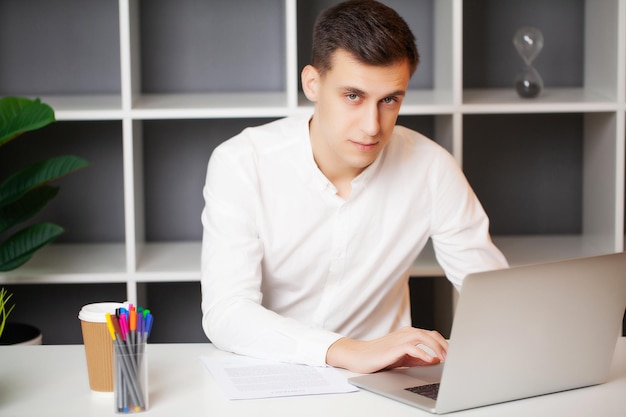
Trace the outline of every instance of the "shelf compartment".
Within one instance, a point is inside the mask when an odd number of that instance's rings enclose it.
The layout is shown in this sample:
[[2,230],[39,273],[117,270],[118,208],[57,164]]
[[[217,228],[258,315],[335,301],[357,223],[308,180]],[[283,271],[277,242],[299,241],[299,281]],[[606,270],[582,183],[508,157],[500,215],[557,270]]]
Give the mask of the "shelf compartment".
[[165,0],[155,0],[139,5],[139,41],[141,69],[134,67],[133,71],[140,71],[141,92],[145,94],[160,94],[246,92],[286,92],[285,78],[286,68],[284,1],[280,0],[243,1],[239,0],[226,2],[219,1],[187,0],[172,2]]
[[122,149],[122,127],[120,121],[58,121],[38,130],[27,133],[3,147],[0,153],[0,179],[31,163],[60,155],[73,154],[81,157],[89,161],[89,166],[54,182],[60,189],[58,194],[33,220],[55,222],[64,227],[67,231],[57,239],[57,243],[80,243],[125,242]]
[[0,95],[18,95],[22,96],[39,95],[120,94],[120,64],[119,9],[116,1],[89,3],[78,0],[60,0],[52,2],[43,0],[23,2],[1,0],[0,5],[0,54],[3,58],[0,74]]
[[516,235],[569,234],[580,235],[587,246],[599,253],[613,252],[621,247],[621,235],[617,236],[617,223],[621,214],[622,202],[616,200],[616,180],[621,158],[616,140],[617,124],[616,113],[603,113],[524,114],[510,115],[468,115],[464,117],[463,165],[466,174],[491,219],[491,232],[495,235]]
[[201,290],[199,282],[164,282],[160,283],[143,283],[139,285],[142,296],[137,305],[145,306],[158,315],[158,326],[155,325],[150,336],[150,343],[204,343],[209,341],[202,328],[201,317]]
[[47,345],[70,344],[83,344],[80,322],[78,318],[78,313],[83,305],[99,302],[125,301],[125,285],[121,283],[87,283],[81,282],[74,284],[30,284],[10,285],[6,287],[9,292],[13,294],[12,300],[17,304],[10,317],[11,321],[30,324],[40,329],[43,338],[42,342]]
[[583,118],[581,114],[537,115],[472,115],[463,117],[463,165],[465,173],[491,220],[491,232],[496,235],[537,234],[579,234],[582,229],[582,198]]
[[[544,47],[532,64],[541,75],[546,87],[582,87],[584,80],[584,38],[585,34],[584,11],[584,0],[554,1],[530,0],[523,2],[512,0],[473,0],[463,2],[463,84],[465,88],[501,88],[510,87],[512,91],[515,77],[524,64],[513,44],[513,37],[519,28],[525,26],[535,26],[544,34]],[[603,66],[607,63],[596,63]]]
[[[516,96],[513,84],[515,77],[524,64],[513,45],[512,40],[516,30],[523,26],[535,26],[544,33],[544,47],[532,64],[543,77],[545,91],[539,96],[548,95],[548,102],[553,101],[554,89],[569,88],[579,88],[584,90],[581,104],[597,100],[592,97],[596,94],[609,100],[616,100],[618,83],[617,74],[619,64],[617,56],[619,0],[598,1],[586,0],[551,2],[536,0],[521,2],[513,0],[478,0],[463,2],[463,84],[465,89],[494,89],[506,88]],[[476,100],[476,95],[465,91],[464,102]],[[555,99],[560,100],[558,93]],[[527,100],[531,102],[542,100]]]
[[200,240],[202,233],[200,222],[201,211],[204,206],[202,191],[205,182],[207,165],[213,149],[226,140],[238,134],[246,127],[267,123],[273,119],[216,119],[212,120],[143,120],[143,165],[142,180],[144,191],[144,206],[145,242],[187,241]]

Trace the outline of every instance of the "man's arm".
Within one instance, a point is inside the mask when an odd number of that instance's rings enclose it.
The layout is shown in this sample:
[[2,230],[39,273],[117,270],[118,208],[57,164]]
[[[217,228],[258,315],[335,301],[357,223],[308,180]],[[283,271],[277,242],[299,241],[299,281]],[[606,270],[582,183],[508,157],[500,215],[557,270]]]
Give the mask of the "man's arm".
[[[463,279],[469,272],[508,267],[507,261],[499,250],[493,245],[489,233],[489,221],[481,205],[462,172],[449,154],[445,153],[438,161],[431,183],[431,191],[433,195],[433,213],[432,236],[437,256],[448,277],[457,289],[461,288]],[[363,373],[403,366],[412,366],[438,363],[446,359],[448,343],[438,332],[407,327],[372,341],[362,341],[343,338],[331,345],[327,353],[327,364]],[[417,345],[424,345],[430,350],[430,354]]]
[[465,176],[450,154],[445,154],[438,164],[436,179],[432,184],[433,201],[431,233],[431,237],[437,260],[448,278],[459,291],[465,276],[471,273],[508,267],[508,263],[505,257],[492,242],[489,229],[490,225],[488,217]]
[[204,191],[205,207],[202,214],[203,232],[202,259],[202,324],[208,338],[221,349],[255,357],[320,366],[324,365],[327,348],[342,336],[323,329],[309,326],[266,309],[262,304],[262,276],[263,244],[259,239],[254,210],[258,207],[256,183],[255,158],[239,148],[228,150],[217,148],[209,163]]

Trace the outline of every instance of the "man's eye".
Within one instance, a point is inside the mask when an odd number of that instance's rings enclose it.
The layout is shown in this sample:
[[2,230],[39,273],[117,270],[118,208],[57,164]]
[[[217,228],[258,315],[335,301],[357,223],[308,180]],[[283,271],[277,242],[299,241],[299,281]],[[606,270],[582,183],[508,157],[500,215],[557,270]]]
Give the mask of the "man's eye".
[[396,102],[397,100],[393,97],[388,97],[382,100],[386,104],[392,104]]
[[359,99],[359,96],[357,94],[351,93],[352,94],[347,94],[347,99],[351,101],[355,101]]

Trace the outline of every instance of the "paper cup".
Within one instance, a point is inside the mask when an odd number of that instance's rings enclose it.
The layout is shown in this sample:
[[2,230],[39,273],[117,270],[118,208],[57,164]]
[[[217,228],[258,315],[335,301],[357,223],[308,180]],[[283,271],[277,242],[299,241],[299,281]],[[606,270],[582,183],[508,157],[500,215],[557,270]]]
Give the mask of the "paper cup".
[[110,302],[104,302],[85,305],[81,309],[78,316],[81,323],[82,333],[86,357],[87,367],[90,387],[92,391],[107,393],[113,393],[113,347],[112,338],[108,330],[106,320],[106,313],[114,314],[117,308],[124,307],[124,303]]

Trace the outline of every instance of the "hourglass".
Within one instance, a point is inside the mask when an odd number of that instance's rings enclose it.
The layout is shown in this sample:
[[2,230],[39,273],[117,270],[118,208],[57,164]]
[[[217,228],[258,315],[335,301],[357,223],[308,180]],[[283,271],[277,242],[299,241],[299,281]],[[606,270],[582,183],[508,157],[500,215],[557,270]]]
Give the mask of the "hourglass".
[[513,43],[524,62],[524,67],[517,75],[515,79],[515,87],[519,96],[525,98],[532,98],[537,96],[543,89],[543,81],[540,75],[531,64],[543,48],[543,36],[540,30],[533,27],[522,27],[514,34]]

